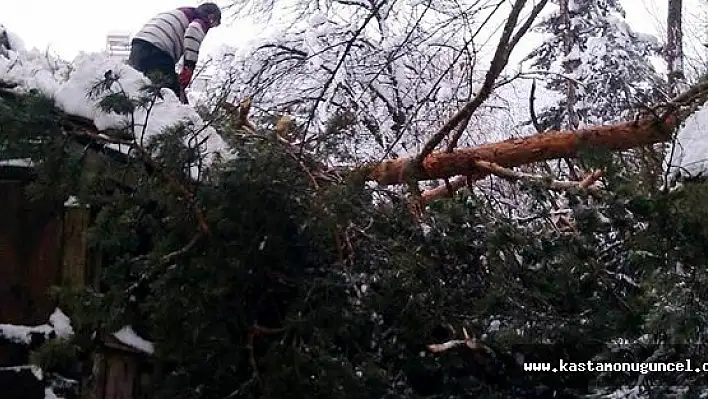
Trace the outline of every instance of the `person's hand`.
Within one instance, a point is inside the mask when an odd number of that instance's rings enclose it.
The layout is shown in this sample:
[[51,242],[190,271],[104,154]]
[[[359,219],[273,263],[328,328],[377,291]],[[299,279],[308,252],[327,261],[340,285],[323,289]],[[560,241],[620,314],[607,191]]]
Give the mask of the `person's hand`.
[[193,73],[193,68],[185,66],[179,75],[178,79],[180,87],[182,91],[188,86],[191,80]]

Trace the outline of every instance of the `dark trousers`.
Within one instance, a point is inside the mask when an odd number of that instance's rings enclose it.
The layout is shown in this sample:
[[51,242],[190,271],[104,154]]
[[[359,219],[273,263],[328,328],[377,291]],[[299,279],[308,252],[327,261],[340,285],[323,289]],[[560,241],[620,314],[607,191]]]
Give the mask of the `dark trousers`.
[[177,75],[175,71],[175,61],[165,52],[148,42],[140,39],[134,39],[131,43],[131,50],[128,61],[128,64],[135,69],[145,74],[154,84],[171,89],[178,97],[181,94]]

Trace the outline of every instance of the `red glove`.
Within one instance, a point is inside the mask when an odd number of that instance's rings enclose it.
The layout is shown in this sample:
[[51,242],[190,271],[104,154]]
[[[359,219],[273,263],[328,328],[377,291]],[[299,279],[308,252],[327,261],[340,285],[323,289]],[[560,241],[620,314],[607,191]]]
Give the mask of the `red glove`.
[[188,86],[191,80],[193,73],[193,68],[192,68],[185,66],[179,75],[178,79],[180,86],[182,90]]

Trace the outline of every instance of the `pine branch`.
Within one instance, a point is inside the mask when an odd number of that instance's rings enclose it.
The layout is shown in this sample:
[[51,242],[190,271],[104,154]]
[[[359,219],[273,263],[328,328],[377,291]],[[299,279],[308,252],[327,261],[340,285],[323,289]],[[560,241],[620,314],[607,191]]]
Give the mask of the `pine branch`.
[[99,132],[91,122],[84,121],[74,115],[65,127],[65,134],[77,137],[87,137],[98,142],[104,143],[128,145],[131,149],[136,151],[140,156],[141,160],[148,166],[150,171],[158,172],[167,183],[184,196],[195,216],[198,224],[199,231],[205,235],[209,235],[209,227],[193,193],[172,173],[166,170],[148,154],[146,150],[137,144],[135,139],[131,140],[126,140],[118,138],[113,138]]

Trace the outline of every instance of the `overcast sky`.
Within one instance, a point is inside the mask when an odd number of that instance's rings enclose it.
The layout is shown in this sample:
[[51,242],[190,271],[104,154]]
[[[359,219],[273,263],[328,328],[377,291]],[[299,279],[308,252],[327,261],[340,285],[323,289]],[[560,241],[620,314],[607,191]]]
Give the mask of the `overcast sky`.
[[[3,2],[0,22],[9,30],[19,35],[28,48],[36,47],[43,50],[48,49],[65,59],[71,60],[81,51],[100,51],[105,48],[106,36],[109,32],[136,32],[150,17],[159,12],[182,6],[194,6],[202,1],[176,0],[122,0],[118,2],[111,2],[103,0],[21,0]],[[239,45],[256,33],[255,25],[238,21],[231,21],[224,19],[220,27],[209,32],[203,44],[206,53],[213,50],[223,43]],[[229,4],[228,0],[213,1],[222,6]]]
[[[196,5],[200,1],[176,0],[123,0],[119,3],[100,0],[22,0],[4,2],[0,16],[0,23],[22,38],[28,48],[36,47],[43,50],[49,50],[70,61],[81,51],[91,52],[104,50],[105,46],[106,34],[115,31],[136,32],[145,21],[158,12],[181,6]],[[666,0],[623,0],[629,22],[635,29],[647,33],[660,33],[665,19]],[[225,17],[220,27],[210,32],[204,42],[203,55],[212,52],[222,44],[241,45],[260,31],[260,27],[249,22],[229,20]],[[697,4],[702,0],[683,0],[687,13],[696,12]],[[228,5],[229,0],[216,0],[220,6]]]

